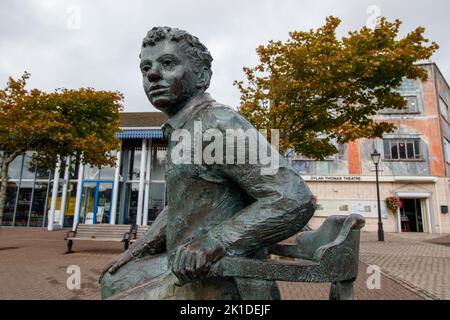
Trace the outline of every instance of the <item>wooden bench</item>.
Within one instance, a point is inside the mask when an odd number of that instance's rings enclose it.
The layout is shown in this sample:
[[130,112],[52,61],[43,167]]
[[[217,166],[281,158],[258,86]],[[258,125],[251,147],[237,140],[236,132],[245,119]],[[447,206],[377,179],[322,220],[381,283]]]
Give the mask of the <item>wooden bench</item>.
[[125,236],[130,244],[134,243],[135,242],[144,235],[147,230],[148,230],[150,226],[148,225],[142,225],[136,226],[138,225],[133,225],[129,232],[125,235]]
[[124,247],[126,251],[129,245],[129,240],[127,236],[133,226],[129,225],[121,225],[99,224],[78,224],[76,230],[68,232],[65,238],[67,242],[67,254],[72,253],[73,241],[87,241],[110,242],[124,242]]

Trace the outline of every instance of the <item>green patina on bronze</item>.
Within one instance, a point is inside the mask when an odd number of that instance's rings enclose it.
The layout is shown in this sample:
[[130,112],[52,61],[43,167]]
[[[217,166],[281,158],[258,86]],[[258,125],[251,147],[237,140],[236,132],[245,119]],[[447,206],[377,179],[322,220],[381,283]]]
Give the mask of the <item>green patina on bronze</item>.
[[[227,129],[255,129],[248,121],[231,108],[215,101],[206,91],[212,75],[211,68],[212,59],[206,47],[195,37],[182,30],[165,27],[151,29],[144,40],[141,53],[141,68],[143,75],[144,89],[151,103],[158,109],[168,114],[169,119],[163,128],[169,142],[166,161],[166,176],[168,204],[143,237],[108,265],[101,278],[102,298],[135,299],[243,299],[242,292],[251,292],[245,298],[270,299],[279,297],[276,287],[270,278],[209,277],[210,272],[222,261],[233,257],[265,259],[268,255],[267,248],[296,234],[304,228],[315,212],[315,201],[308,187],[282,156],[277,153],[279,168],[274,175],[261,175],[261,164],[223,164],[174,164],[171,158],[172,151],[176,144],[170,138],[175,129],[186,129],[193,137],[195,121],[201,122],[203,131],[214,128],[225,135]],[[275,152],[265,140],[257,146]]]

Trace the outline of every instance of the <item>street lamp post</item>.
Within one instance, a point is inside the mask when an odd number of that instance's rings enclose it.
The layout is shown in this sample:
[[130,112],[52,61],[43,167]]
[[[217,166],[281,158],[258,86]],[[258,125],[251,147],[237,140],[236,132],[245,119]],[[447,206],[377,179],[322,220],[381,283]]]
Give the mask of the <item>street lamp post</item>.
[[371,155],[372,160],[375,166],[376,176],[377,195],[378,211],[378,239],[380,242],[384,242],[384,234],[382,218],[381,213],[380,192],[379,185],[379,166],[381,159],[381,154],[375,149],[373,153]]

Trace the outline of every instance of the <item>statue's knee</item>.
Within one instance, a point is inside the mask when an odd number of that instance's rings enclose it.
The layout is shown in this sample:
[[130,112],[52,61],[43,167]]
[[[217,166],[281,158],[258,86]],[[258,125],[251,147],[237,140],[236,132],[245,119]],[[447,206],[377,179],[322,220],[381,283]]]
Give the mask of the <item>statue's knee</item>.
[[100,279],[101,293],[102,299],[106,299],[111,296],[114,295],[113,285],[114,281],[113,282],[114,275],[113,275],[108,272],[106,272],[103,276],[101,280]]
[[133,280],[130,276],[125,273],[118,272],[114,274],[107,272],[103,277],[100,282],[101,288],[101,293],[102,299],[106,299],[112,296],[127,290],[135,284]]

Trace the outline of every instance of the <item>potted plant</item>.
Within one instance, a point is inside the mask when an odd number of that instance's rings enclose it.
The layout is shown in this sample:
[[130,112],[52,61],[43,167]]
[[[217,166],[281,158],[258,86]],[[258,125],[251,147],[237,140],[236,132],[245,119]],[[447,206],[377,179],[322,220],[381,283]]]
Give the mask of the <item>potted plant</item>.
[[385,201],[388,209],[394,214],[397,213],[398,209],[402,208],[403,206],[403,204],[400,198],[395,196],[388,196]]

